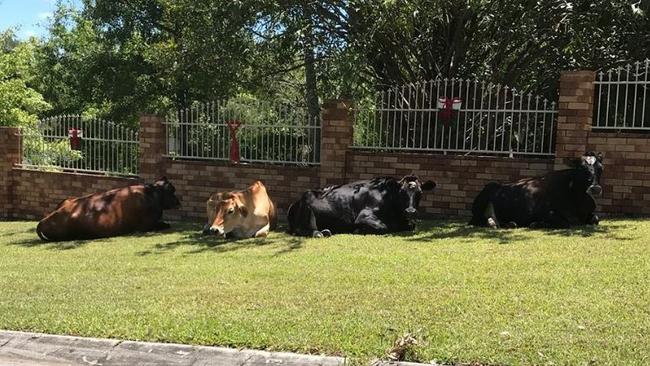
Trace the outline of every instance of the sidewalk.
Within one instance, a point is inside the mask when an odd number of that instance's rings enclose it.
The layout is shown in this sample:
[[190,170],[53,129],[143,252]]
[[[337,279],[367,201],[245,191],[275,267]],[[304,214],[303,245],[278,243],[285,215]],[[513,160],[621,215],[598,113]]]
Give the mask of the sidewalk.
[[295,354],[282,352],[272,352],[174,344],[140,342],[52,335],[9,331],[0,331],[0,366],[62,366],[66,365],[101,366],[151,366],[155,365],[194,366],[208,366],[212,365],[229,366],[243,366],[272,365],[295,366],[303,365],[312,366],[336,366],[345,365],[345,358]]

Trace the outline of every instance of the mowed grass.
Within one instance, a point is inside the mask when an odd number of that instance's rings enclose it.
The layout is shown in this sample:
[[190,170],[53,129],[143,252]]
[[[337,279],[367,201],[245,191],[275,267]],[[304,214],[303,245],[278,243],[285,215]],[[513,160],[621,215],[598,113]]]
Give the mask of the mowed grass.
[[650,365],[650,220],[611,220],[596,228],[538,231],[518,230],[496,231],[466,227],[463,222],[435,221],[421,223],[416,233],[407,235],[367,236],[340,235],[327,239],[301,239],[274,232],[269,239],[228,242],[196,235],[200,225],[176,224],[175,230],[154,234],[58,244],[42,244],[36,237],[33,222],[0,222],[0,328],[63,334],[343,355],[362,365],[384,354],[396,338],[409,331],[420,340],[409,360],[508,365]]

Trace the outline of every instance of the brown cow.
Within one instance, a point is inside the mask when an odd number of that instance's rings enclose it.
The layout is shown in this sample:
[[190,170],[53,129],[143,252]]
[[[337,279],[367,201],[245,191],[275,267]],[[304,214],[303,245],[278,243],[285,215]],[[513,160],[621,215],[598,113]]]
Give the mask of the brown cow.
[[56,241],[110,237],[136,232],[143,232],[166,229],[170,225],[160,220],[164,209],[173,209],[179,207],[180,203],[175,194],[175,187],[164,177],[152,184],[140,184],[89,195],[77,198],[69,198],[60,203],[56,210],[39,222],[36,230],[39,237],[45,241]]
[[204,232],[216,234],[218,236],[230,236],[237,238],[266,237],[269,231],[275,229],[277,222],[275,207],[268,195],[265,187],[262,182],[256,181],[244,191],[235,191],[223,193],[215,193],[206,201],[208,221]]

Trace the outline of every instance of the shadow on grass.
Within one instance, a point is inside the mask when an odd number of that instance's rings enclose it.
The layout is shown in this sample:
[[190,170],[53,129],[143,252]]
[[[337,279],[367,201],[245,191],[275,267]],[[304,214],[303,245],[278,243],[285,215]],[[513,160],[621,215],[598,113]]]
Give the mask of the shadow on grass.
[[407,237],[406,241],[423,242],[442,239],[458,239],[462,241],[472,241],[478,239],[496,240],[500,244],[509,244],[543,235],[569,237],[581,237],[585,238],[597,236],[617,240],[633,240],[639,237],[631,235],[630,229],[634,228],[633,224],[607,221],[605,225],[591,226],[581,226],[564,229],[532,229],[528,228],[508,229],[495,229],[471,226],[463,221],[434,220],[419,223],[416,232],[391,234],[394,236]]
[[282,255],[296,250],[302,248],[305,238],[289,236],[283,233],[282,228],[278,228],[276,231],[272,231],[269,237],[265,238],[235,239],[226,239],[204,234],[200,232],[193,232],[181,231],[185,234],[182,239],[165,243],[156,244],[152,250],[147,250],[136,253],[140,256],[156,254],[162,254],[168,251],[174,250],[180,247],[188,246],[192,248],[187,254],[195,254],[207,252],[222,253],[230,252],[243,249],[280,244],[281,248],[273,255]]
[[172,233],[177,230],[170,229],[159,231],[134,233],[127,235],[105,238],[85,239],[50,242],[43,241],[38,237],[34,229],[31,229],[20,232],[14,232],[6,234],[5,236],[14,235],[24,233],[33,233],[34,237],[15,241],[10,244],[25,247],[43,247],[54,250],[67,250],[80,248],[88,244],[93,244],[114,242],[117,240],[131,240],[135,238],[140,238]]

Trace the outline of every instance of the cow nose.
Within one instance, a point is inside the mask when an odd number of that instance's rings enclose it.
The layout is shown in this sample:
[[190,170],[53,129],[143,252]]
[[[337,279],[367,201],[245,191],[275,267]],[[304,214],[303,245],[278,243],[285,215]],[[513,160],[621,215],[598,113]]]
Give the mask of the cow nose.
[[210,229],[211,232],[215,234],[220,236],[223,235],[223,230],[220,228],[212,226]]
[[412,207],[408,207],[405,211],[408,215],[414,215],[417,211],[416,209]]
[[602,193],[602,187],[598,185],[594,185],[590,186],[588,191],[593,195],[600,196]]

